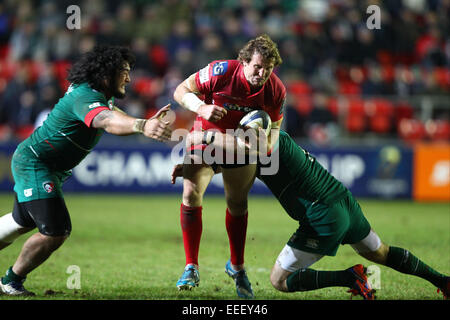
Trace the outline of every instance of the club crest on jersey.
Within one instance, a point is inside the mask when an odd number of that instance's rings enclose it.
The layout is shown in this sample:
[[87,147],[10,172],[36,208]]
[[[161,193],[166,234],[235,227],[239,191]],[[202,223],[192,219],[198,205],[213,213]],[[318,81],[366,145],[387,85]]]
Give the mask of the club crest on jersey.
[[218,62],[213,65],[213,73],[212,71],[213,76],[216,76],[225,74],[227,70],[228,66],[228,62],[226,61],[222,62]]
[[54,189],[54,183],[50,181],[46,182],[43,183],[43,188],[47,193],[51,193]]

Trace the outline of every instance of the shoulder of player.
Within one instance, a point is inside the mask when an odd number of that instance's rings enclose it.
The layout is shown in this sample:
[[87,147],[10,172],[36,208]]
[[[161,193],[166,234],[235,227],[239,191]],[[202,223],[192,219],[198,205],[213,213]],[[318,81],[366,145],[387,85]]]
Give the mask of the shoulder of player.
[[278,91],[286,92],[286,90],[285,86],[279,77],[273,72],[272,73],[269,78],[269,85]]
[[101,92],[99,92],[91,88],[88,83],[84,82],[85,83],[75,84],[71,83],[67,89],[65,93],[65,96],[69,95],[72,96],[77,96],[75,97],[83,96],[102,95]]
[[285,87],[281,80],[274,74],[272,73],[265,85],[264,92],[267,101],[272,101],[276,105],[283,104],[286,96],[286,92],[287,92]]
[[215,88],[226,85],[233,79],[235,74],[238,69],[239,65],[239,61],[235,60],[216,60],[211,62],[204,68],[198,71],[196,75],[196,81],[198,86],[201,86],[206,83],[214,83]]
[[70,93],[70,97],[74,98],[75,102],[74,105],[82,106],[87,104],[90,105],[92,104],[108,106],[108,102],[105,97],[104,94],[92,88],[86,83],[76,85],[71,91],[70,86],[67,93]]
[[218,76],[229,75],[233,74],[235,70],[239,68],[240,64],[241,63],[237,60],[215,60],[208,64],[211,69],[211,75],[214,76]]

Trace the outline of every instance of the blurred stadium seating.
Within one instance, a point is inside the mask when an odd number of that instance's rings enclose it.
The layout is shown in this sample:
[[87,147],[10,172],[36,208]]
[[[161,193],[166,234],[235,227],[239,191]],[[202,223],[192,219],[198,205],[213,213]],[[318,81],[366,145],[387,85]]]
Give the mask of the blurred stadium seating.
[[[172,97],[173,90],[183,79],[213,60],[235,58],[238,50],[247,40],[261,33],[268,33],[278,44],[284,62],[276,71],[288,89],[285,129],[299,139],[318,137],[316,142],[324,144],[333,142],[322,137],[360,139],[374,135],[382,139],[402,139],[406,142],[437,140],[449,140],[450,114],[450,36],[450,2],[443,0],[389,1],[325,0],[271,0],[187,1],[175,0],[153,1],[78,1],[81,11],[82,27],[78,30],[69,30],[66,26],[66,9],[73,1],[5,0],[0,3],[0,141],[22,140],[30,133],[40,113],[48,111],[65,91],[68,85],[66,78],[67,70],[75,59],[98,43],[122,44],[130,46],[136,54],[137,60],[127,98],[118,104],[134,116],[147,117],[170,100],[178,116],[175,126],[189,128],[193,120],[193,115],[177,106]],[[381,7],[381,29],[369,30],[366,26],[366,7],[375,3]],[[316,124],[333,123],[338,127],[337,134],[323,134]],[[325,108],[317,106],[317,101],[324,104]],[[319,107],[321,112],[312,114]]]

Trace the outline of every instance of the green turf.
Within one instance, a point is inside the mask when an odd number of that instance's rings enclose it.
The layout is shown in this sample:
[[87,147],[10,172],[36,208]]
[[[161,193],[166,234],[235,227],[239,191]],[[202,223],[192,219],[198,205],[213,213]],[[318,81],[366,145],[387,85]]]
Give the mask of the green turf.
[[[30,274],[26,282],[26,288],[37,293],[36,299],[237,299],[233,282],[224,272],[224,266],[229,256],[228,241],[225,228],[225,203],[223,197],[207,196],[204,202],[203,233],[199,256],[201,283],[195,290],[179,292],[175,284],[184,267],[184,254],[179,221],[180,196],[92,195],[77,195],[67,194],[66,200],[72,219],[72,234],[65,244],[51,256],[49,260]],[[372,226],[385,243],[406,248],[431,266],[446,274],[450,274],[450,213],[448,203],[416,203],[408,201],[386,201],[360,200],[361,205]],[[327,288],[310,292],[284,294],[273,289],[269,281],[270,271],[278,254],[297,227],[273,197],[251,197],[249,204],[249,218],[246,251],[246,267],[257,299],[350,299],[344,288]],[[380,287],[377,299],[442,299],[431,284],[419,278],[398,273],[380,265]],[[324,270],[342,269],[358,263],[372,264],[355,254],[350,246],[341,246],[336,257],[326,257],[315,264],[314,268]],[[0,253],[0,269],[2,273],[14,262],[27,236],[23,236]],[[71,264],[80,267],[81,289],[68,289],[67,282],[71,275],[65,272]],[[0,198],[0,216],[12,210],[13,194],[2,194]],[[3,296],[2,299],[15,299]]]

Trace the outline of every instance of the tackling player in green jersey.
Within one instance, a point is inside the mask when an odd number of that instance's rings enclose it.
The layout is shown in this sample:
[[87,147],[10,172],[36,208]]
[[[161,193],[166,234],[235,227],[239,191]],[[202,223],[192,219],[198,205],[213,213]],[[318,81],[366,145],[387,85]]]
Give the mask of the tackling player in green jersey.
[[[358,203],[347,188],[326,170],[305,150],[298,146],[286,132],[280,131],[279,139],[270,156],[271,164],[275,161],[278,168],[274,174],[264,175],[262,169],[270,164],[259,165],[258,178],[265,183],[289,215],[299,222],[299,226],[280,253],[270,275],[271,282],[275,289],[285,292],[304,291],[334,286],[348,287],[352,295],[360,295],[365,299],[371,300],[375,298],[374,291],[368,282],[365,268],[360,264],[341,271],[319,271],[308,268],[324,256],[335,256],[339,246],[343,244],[350,244],[357,253],[368,260],[390,267],[400,272],[417,276],[429,281],[444,293],[444,298],[448,298],[450,291],[450,278],[432,269],[407,250],[383,243],[367,221]],[[193,132],[186,137],[187,146],[208,142],[215,147],[227,150],[236,150],[237,138],[217,132],[213,134],[206,132],[202,134]],[[256,137],[245,144],[249,154],[259,153],[254,146],[258,140]],[[172,174],[172,184],[178,176],[182,176],[182,165],[177,165]],[[264,145],[265,132],[261,130],[259,145]]]
[[19,144],[13,156],[11,165],[15,184],[14,189],[16,196],[13,212],[0,217],[0,250],[9,245],[19,236],[36,228],[40,231],[32,235],[24,244],[19,256],[13,266],[9,268],[0,282],[0,292],[10,295],[33,295],[22,286],[27,275],[46,260],[56,249],[60,247],[71,232],[71,220],[63,197],[62,186],[64,181],[71,173],[71,169],[81,162],[97,143],[105,131],[117,135],[126,135],[141,133],[150,138],[160,141],[169,140],[171,135],[170,123],[161,118],[170,110],[168,105],[161,109],[150,119],[138,119],[129,116],[114,106],[114,98],[123,98],[125,94],[125,87],[130,81],[130,70],[134,64],[135,58],[128,48],[111,46],[98,46],[83,56],[71,68],[68,79],[71,83],[66,93],[54,107],[41,127],[37,128],[26,140]]

